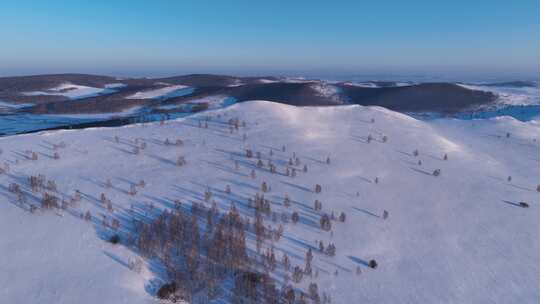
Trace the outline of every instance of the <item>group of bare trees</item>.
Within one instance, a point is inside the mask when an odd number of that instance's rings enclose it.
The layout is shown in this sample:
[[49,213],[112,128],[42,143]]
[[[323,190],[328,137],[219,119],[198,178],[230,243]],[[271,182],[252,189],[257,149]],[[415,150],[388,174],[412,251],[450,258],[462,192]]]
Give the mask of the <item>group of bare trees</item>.
[[[222,295],[220,284],[230,277],[234,277],[234,286],[232,290],[232,303],[296,303],[299,298],[318,298],[314,291],[308,295],[302,295],[287,284],[278,289],[278,283],[265,272],[274,269],[278,266],[273,247],[264,253],[249,253],[246,243],[246,234],[252,232],[265,238],[269,234],[260,215],[252,226],[248,219],[243,219],[233,205],[226,214],[221,214],[214,202],[210,209],[201,204],[193,204],[190,213],[180,209],[165,211],[157,218],[149,223],[141,221],[136,221],[136,237],[135,246],[146,257],[159,259],[163,263],[168,277],[176,288],[170,288],[172,284],[166,285],[168,292],[163,291],[159,294],[169,299],[182,298],[189,301],[194,293],[205,293],[209,299]],[[265,199],[257,198],[258,203]]]

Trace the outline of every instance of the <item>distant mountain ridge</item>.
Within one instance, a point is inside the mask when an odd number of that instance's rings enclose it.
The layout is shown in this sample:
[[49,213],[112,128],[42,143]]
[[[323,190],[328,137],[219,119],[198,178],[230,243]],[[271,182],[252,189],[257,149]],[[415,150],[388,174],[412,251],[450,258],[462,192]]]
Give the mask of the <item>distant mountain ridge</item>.
[[[328,82],[323,80],[267,76],[263,77],[240,77],[224,75],[196,74],[157,78],[119,78],[108,76],[81,74],[53,74],[43,75],[8,77],[0,77],[0,100],[16,104],[29,103],[34,105],[16,110],[20,112],[39,114],[80,114],[117,112],[136,107],[143,107],[152,111],[163,105],[180,105],[217,95],[229,96],[240,102],[251,100],[267,100],[297,106],[324,106],[346,104],[372,105],[381,106],[398,111],[435,111],[447,113],[453,113],[493,102],[497,98],[493,93],[467,89],[454,83],[413,83],[369,81],[360,83],[338,82]],[[189,94],[174,94],[169,98],[155,98],[137,99],[126,97],[142,95],[136,93],[162,89],[176,84],[193,88]],[[89,95],[82,95],[74,102],[70,96],[78,92],[65,93],[71,90],[86,89],[98,93]]]

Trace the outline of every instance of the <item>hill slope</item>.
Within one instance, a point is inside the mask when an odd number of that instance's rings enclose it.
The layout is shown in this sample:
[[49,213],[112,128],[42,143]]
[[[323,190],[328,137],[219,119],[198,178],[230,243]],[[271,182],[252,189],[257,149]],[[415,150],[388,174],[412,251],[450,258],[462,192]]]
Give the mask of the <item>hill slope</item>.
[[[251,101],[173,121],[116,128],[49,132],[0,138],[1,162],[10,166],[1,176],[0,225],[4,233],[0,241],[0,297],[8,303],[154,303],[155,288],[168,280],[153,260],[146,260],[142,272],[130,271],[128,265],[138,255],[129,247],[105,243],[111,230],[101,225],[102,220],[120,219],[122,228],[129,227],[131,209],[150,218],[173,206],[177,199],[187,206],[204,201],[204,191],[211,191],[219,208],[225,212],[234,203],[242,216],[253,218],[253,210],[247,206],[248,199],[261,190],[262,181],[272,188],[266,195],[274,212],[288,214],[298,212],[300,219],[297,224],[266,221],[271,226],[284,225],[284,235],[278,242],[265,242],[263,248],[273,246],[278,257],[287,252],[293,265],[304,265],[305,250],[314,247],[313,269],[319,274],[293,286],[304,291],[313,281],[337,303],[535,303],[539,297],[540,249],[537,234],[540,229],[537,186],[540,182],[538,163],[540,128],[537,122],[522,123],[508,118],[474,121],[440,120],[425,122],[382,108],[355,106],[301,108],[260,101]],[[40,192],[32,192],[27,181],[29,176],[40,174],[56,182],[58,197],[69,199],[78,188],[82,199],[65,209],[28,212],[31,205],[39,206]],[[318,228],[321,213],[346,213],[346,222],[332,221],[332,233]],[[265,165],[270,158],[279,172],[273,175],[266,167],[258,167],[256,158],[245,158],[245,148],[260,153]],[[336,257],[317,252],[318,241],[336,244]],[[28,202],[20,204],[15,194],[9,191],[9,184],[19,184]],[[227,121],[233,117],[246,122],[246,126],[231,131]],[[99,202],[101,192],[110,199],[114,211],[110,212]],[[272,275],[282,283],[284,270],[280,265]],[[87,222],[78,217],[89,210],[96,220]],[[166,140],[183,139],[183,146],[165,145]],[[286,167],[297,169],[297,177],[285,176]],[[184,156],[187,164],[176,167],[177,156]],[[312,209],[315,199],[323,203],[322,211]],[[366,266],[374,258],[379,265],[375,270]],[[286,194],[293,204],[287,208],[283,203]],[[300,164],[287,165],[294,154]],[[316,184],[323,186],[321,194],[313,191]],[[520,201],[528,202],[528,209],[517,206]],[[248,237],[249,248],[255,248],[254,240]],[[442,170],[438,178],[431,174],[437,169]],[[139,191],[134,195],[128,194],[133,186]],[[141,179],[145,181],[145,187],[136,187]],[[387,219],[382,218],[383,210],[390,212]],[[224,192],[228,184],[231,194]]]

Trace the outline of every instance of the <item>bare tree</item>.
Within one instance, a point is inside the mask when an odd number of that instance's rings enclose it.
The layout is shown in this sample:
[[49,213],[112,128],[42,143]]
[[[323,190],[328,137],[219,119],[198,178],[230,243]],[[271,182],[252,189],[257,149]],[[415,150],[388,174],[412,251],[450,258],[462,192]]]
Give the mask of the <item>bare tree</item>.
[[288,195],[285,195],[284,202],[284,206],[288,208],[289,207],[291,206],[291,203],[289,198]]
[[323,214],[320,219],[320,225],[321,229],[322,229],[326,231],[330,231],[332,227],[330,217],[327,215],[329,214]]
[[341,222],[345,222],[346,220],[346,214],[343,212],[342,211],[339,217],[339,221]]
[[186,161],[184,156],[178,156],[176,163],[177,166],[182,166],[186,165],[187,162]]
[[129,195],[134,196],[137,194],[137,190],[135,185],[133,184],[131,184],[130,187],[130,189],[128,193]]
[[51,195],[45,192],[43,195],[41,202],[41,206],[43,209],[47,209],[58,208],[59,206],[57,197],[53,195]]
[[303,273],[302,269],[298,266],[295,266],[293,270],[293,274],[292,276],[293,280],[295,283],[299,283],[301,282],[303,277]]
[[291,218],[292,222],[295,224],[300,220],[300,216],[299,215],[296,211],[292,213]]

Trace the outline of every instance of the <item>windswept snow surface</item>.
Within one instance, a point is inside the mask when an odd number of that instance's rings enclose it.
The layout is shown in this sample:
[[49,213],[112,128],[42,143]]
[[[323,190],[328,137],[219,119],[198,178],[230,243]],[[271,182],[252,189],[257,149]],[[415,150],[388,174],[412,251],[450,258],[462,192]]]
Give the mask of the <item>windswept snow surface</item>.
[[98,88],[68,83],[65,83],[57,87],[49,89],[45,91],[40,91],[26,92],[22,94],[29,96],[52,95],[64,96],[70,99],[80,99],[98,96],[108,94],[115,92],[114,88],[115,89],[120,88],[126,86],[123,84],[117,83],[105,85],[105,88]]
[[[111,303],[158,303],[151,296],[163,278],[147,266],[140,274],[125,267],[136,254],[121,245],[113,246],[101,240],[101,217],[124,216],[131,205],[139,212],[151,215],[170,207],[175,198],[186,204],[202,201],[206,189],[210,188],[220,209],[227,210],[233,201],[243,216],[253,216],[253,210],[246,207],[247,198],[259,191],[262,182],[266,180],[272,191],[266,194],[276,212],[298,212],[301,220],[296,224],[286,223],[283,238],[274,244],[278,258],[286,251],[293,265],[303,265],[306,250],[317,245],[316,240],[335,243],[338,252],[334,258],[314,251],[313,268],[319,275],[294,286],[305,290],[310,282],[318,282],[319,290],[331,295],[334,303],[537,303],[540,298],[540,244],[538,240],[540,211],[536,189],[540,181],[540,126],[535,122],[523,123],[510,118],[468,121],[446,119],[422,121],[378,107],[347,106],[302,108],[261,101],[253,101],[168,122],[112,128],[48,132],[0,138],[0,163],[9,163],[11,172],[0,176],[0,230],[0,299],[6,303],[104,304]],[[71,195],[78,188],[84,197],[77,206],[64,211],[41,211],[31,214],[16,204],[16,198],[6,190],[9,183],[19,183],[28,194],[29,203],[38,204],[26,182],[28,175],[43,174],[57,183],[59,195]],[[264,162],[271,158],[281,174],[294,152],[301,161],[296,178],[274,173],[255,165],[256,160],[243,157],[246,147],[261,152]],[[323,212],[347,213],[346,223],[332,222],[333,234],[319,229],[320,212],[311,208],[316,198],[323,203]],[[231,133],[226,123],[231,117],[246,121],[247,127]],[[112,200],[115,210],[111,215],[98,204],[100,192]],[[134,197],[127,194],[130,186],[143,178],[147,184]],[[131,154],[137,138],[149,144],[139,155]],[[80,213],[89,210],[97,219],[95,223],[78,219]],[[184,140],[184,147],[162,145],[166,138]],[[60,160],[52,159],[53,146],[62,142],[67,147],[58,149]],[[23,155],[26,150],[37,151],[39,159],[32,162]],[[186,157],[187,165],[178,168],[174,162],[180,154]],[[198,128],[198,121],[211,115],[207,128]],[[285,193],[292,199],[292,207],[286,208],[282,204]],[[379,265],[375,270],[365,266],[370,259],[376,259]],[[313,193],[314,184],[322,184],[322,193]],[[529,202],[528,210],[515,205],[520,201]],[[441,168],[441,175],[435,178],[431,172]],[[382,219],[383,210],[389,211],[389,219]],[[104,188],[106,179],[111,179],[112,187]],[[274,276],[282,280],[280,266]],[[231,186],[232,194],[223,192],[227,185]],[[305,163],[309,169],[306,174],[300,169]],[[256,178],[249,177],[251,169],[256,170]],[[235,169],[234,160],[239,161],[240,169]],[[151,210],[146,207],[150,202],[156,207]],[[267,219],[269,225],[278,225]]]
[[[188,86],[182,85],[174,85],[172,86],[167,86],[162,88],[149,90],[136,93],[125,98],[128,99],[164,99],[186,95],[192,93],[192,89]],[[187,90],[190,89],[191,91]]]

